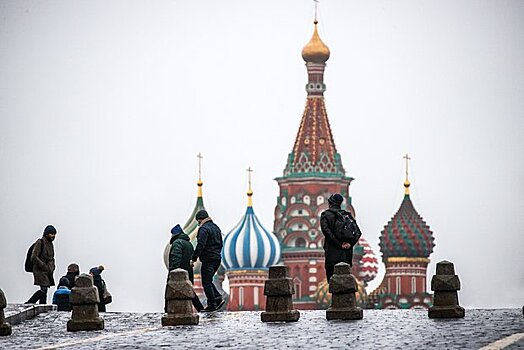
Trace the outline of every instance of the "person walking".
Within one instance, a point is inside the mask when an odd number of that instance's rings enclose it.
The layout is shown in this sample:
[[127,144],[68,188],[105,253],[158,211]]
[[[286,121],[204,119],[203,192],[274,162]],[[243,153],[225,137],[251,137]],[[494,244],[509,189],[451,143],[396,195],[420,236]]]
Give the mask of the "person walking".
[[49,225],[44,228],[43,237],[38,239],[33,246],[33,250],[31,254],[32,271],[34,280],[34,285],[40,286],[40,289],[34,293],[26,303],[27,304],[39,302],[42,304],[47,304],[47,294],[49,287],[55,285],[53,275],[55,268],[55,258],[53,242],[55,240],[57,232],[54,226]]
[[91,268],[89,272],[89,273],[93,278],[93,283],[96,288],[97,286],[100,302],[99,300],[98,307],[98,311],[101,312],[106,312],[106,303],[104,299],[104,294],[106,289],[106,285],[104,280],[102,279],[101,274],[103,270],[104,272],[104,266],[100,265],[101,266]]
[[[169,271],[179,268],[187,270],[189,279],[193,285],[194,281],[193,263],[192,258],[194,251],[193,245],[190,243],[190,239],[188,235],[184,233],[180,225],[178,223],[171,231],[172,236],[170,241],[171,247],[169,257]],[[204,308],[198,296],[195,293],[195,296],[192,300],[193,305],[198,312],[202,311]]]
[[75,263],[72,263],[68,266],[66,275],[64,276],[60,279],[65,278],[69,281],[69,286],[68,284],[69,289],[72,289],[75,285],[75,279],[80,273],[79,265]]
[[214,223],[205,210],[201,210],[196,213],[195,218],[198,222],[199,228],[197,236],[197,245],[192,257],[193,262],[200,258],[201,264],[201,279],[203,287],[207,300],[207,307],[202,311],[209,312],[219,310],[226,302],[213,283],[213,278],[221,264],[221,253],[223,246],[223,240],[220,228]]
[[[353,249],[353,245],[357,243],[352,243],[345,241],[338,231],[340,228],[340,218],[348,215],[358,231],[357,238],[357,242],[360,235],[360,231],[350,212],[341,209],[341,205],[344,200],[343,196],[337,193],[331,195],[328,199],[329,208],[321,213],[320,221],[321,231],[325,237],[323,246],[325,253],[325,270],[328,283],[334,272],[334,266],[338,263],[342,262],[347,263],[352,267]],[[339,225],[335,224],[339,221]]]
[[71,311],[72,307],[70,299],[71,291],[69,287],[69,281],[66,277],[62,277],[59,282],[57,289],[53,295],[52,303],[57,305],[57,311]]

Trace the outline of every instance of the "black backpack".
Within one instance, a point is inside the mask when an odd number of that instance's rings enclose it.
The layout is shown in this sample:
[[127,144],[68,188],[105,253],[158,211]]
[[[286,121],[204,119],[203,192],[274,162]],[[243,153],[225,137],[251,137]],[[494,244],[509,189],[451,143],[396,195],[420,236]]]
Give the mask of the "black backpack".
[[341,210],[336,213],[334,232],[336,238],[343,242],[346,242],[353,246],[357,243],[360,238],[362,234],[356,222],[353,218],[350,213],[344,210]]
[[39,239],[39,240],[31,245],[28,250],[27,253],[24,266],[26,272],[33,272],[33,263],[31,259],[32,253],[34,249],[35,244],[38,242],[42,245],[41,239]]

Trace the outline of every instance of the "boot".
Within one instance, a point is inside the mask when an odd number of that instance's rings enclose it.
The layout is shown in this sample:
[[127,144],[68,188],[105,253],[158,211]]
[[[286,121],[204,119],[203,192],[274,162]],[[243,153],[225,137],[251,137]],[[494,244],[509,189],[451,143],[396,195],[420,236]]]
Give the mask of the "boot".
[[41,295],[42,291],[41,290],[37,290],[30,298],[29,300],[24,303],[25,304],[34,304],[41,300]]
[[47,302],[47,293],[46,293],[42,291],[40,291],[39,303],[42,304],[46,304]]

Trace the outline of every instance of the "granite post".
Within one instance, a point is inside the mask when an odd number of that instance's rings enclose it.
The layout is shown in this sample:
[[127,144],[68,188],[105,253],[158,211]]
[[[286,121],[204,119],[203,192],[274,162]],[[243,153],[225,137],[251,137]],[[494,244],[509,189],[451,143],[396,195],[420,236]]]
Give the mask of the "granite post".
[[261,313],[261,318],[262,322],[297,322],[300,316],[299,310],[293,310],[293,305],[292,296],[295,292],[292,280],[288,275],[288,266],[277,265],[269,267],[269,273],[268,280],[265,281],[264,291],[264,295],[266,295],[266,311]]
[[457,291],[460,290],[460,282],[459,277],[455,275],[454,264],[448,261],[442,261],[437,263],[436,272],[431,281],[431,290],[434,291],[434,301],[433,306],[429,308],[428,313],[429,318],[461,318],[465,316],[465,310],[459,304]]
[[355,293],[357,292],[358,286],[354,277],[351,273],[351,268],[349,264],[345,263],[337,263],[334,268],[334,273],[329,282],[329,291],[332,295],[332,304],[326,311],[326,316],[327,320],[357,320],[363,318],[363,310],[357,306]]
[[162,326],[191,325],[198,325],[199,321],[199,315],[193,312],[192,299],[195,295],[192,283],[189,280],[187,271],[179,268],[172,271],[170,271],[165,291],[166,307],[167,314],[161,318]]
[[104,330],[104,320],[99,315],[98,308],[99,298],[98,289],[93,284],[93,279],[91,275],[86,274],[82,274],[75,278],[75,287],[73,287],[71,293],[72,315],[71,319],[67,323],[67,331],[81,331]]
[[4,310],[7,306],[7,301],[5,297],[4,293],[0,288],[0,336],[6,336],[11,335],[12,331],[11,325],[5,321],[5,317]]

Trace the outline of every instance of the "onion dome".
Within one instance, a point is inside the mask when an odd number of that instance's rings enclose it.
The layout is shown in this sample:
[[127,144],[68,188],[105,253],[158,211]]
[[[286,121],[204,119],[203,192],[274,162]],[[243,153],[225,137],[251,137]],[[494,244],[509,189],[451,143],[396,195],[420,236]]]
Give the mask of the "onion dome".
[[329,59],[330,55],[330,51],[328,47],[323,43],[318,34],[317,27],[318,21],[314,20],[314,32],[312,37],[303,49],[302,54],[303,59],[307,62],[320,63],[325,63]]
[[378,272],[378,260],[369,243],[362,237],[361,237],[358,244],[360,246],[363,248],[363,255],[359,263],[358,279],[359,279],[367,283],[373,280],[377,276]]
[[[328,308],[331,304],[332,295],[329,292],[329,285],[326,279],[324,279],[318,284],[317,289],[315,293],[315,300],[318,306],[322,308]],[[361,307],[365,307],[367,303],[367,294],[364,282],[356,278],[357,286],[357,291],[355,294],[357,306]]]
[[252,198],[251,181],[249,181],[249,189],[247,193],[248,199],[248,205],[245,213],[239,222],[224,238],[224,245],[222,253],[223,264],[227,270],[238,269],[266,269],[275,264],[280,260],[280,244],[276,236],[264,228],[255,214],[252,204]]
[[[199,178],[197,182],[197,199],[193,210],[183,227],[183,231],[190,237],[190,240],[195,248],[197,243],[196,237],[198,232],[198,223],[195,218],[196,213],[201,210],[205,210],[203,198],[203,182],[201,178],[201,162],[202,156],[200,153],[196,156],[199,160]],[[169,265],[169,255],[171,247],[171,244],[168,242],[164,250],[164,262],[167,269]],[[195,265],[194,270],[195,274],[200,274],[200,262],[198,261]]]
[[392,257],[419,257],[428,258],[433,251],[434,243],[434,238],[429,227],[415,209],[411,200],[409,191],[410,183],[407,178],[407,170],[406,172],[406,179],[404,183],[405,191],[405,196],[398,211],[386,225],[381,233],[379,246],[382,252],[383,260]]

